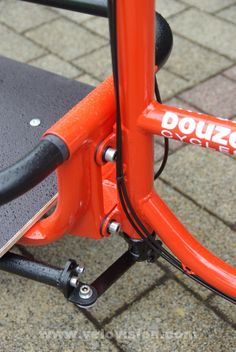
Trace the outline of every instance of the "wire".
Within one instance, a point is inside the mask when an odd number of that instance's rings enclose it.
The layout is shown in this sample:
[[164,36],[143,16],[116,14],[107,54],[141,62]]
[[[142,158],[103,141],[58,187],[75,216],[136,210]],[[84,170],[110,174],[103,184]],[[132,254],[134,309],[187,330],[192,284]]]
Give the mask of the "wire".
[[[164,154],[161,165],[160,166],[159,170],[155,172],[154,176],[154,180],[155,180],[161,175],[164,170],[168,160],[169,150],[169,142],[168,138],[164,137]],[[155,78],[155,93],[156,99],[161,105],[162,103],[162,102],[159,90],[158,83],[156,77]]]
[[[120,108],[119,87],[118,59],[117,50],[117,34],[116,27],[117,29],[116,18],[116,0],[108,0],[108,13],[111,44],[112,65],[113,69],[116,105],[116,144],[117,152],[116,171],[117,187],[122,207],[127,218],[133,228],[136,232],[149,246],[151,248],[172,265],[192,279],[230,302],[236,304],[236,299],[233,298],[221,292],[217,289],[210,285],[200,278],[198,276],[190,274],[183,269],[181,262],[170,253],[153,238],[153,234],[148,231],[136,213],[132,205],[127,191],[125,182],[124,180],[122,146],[122,129]],[[156,81],[155,85],[156,95],[157,99],[161,100],[157,83]],[[164,170],[163,166],[157,172],[158,175]],[[162,165],[166,163],[167,158],[164,158]],[[165,146],[165,150],[168,150],[168,145],[166,142]]]

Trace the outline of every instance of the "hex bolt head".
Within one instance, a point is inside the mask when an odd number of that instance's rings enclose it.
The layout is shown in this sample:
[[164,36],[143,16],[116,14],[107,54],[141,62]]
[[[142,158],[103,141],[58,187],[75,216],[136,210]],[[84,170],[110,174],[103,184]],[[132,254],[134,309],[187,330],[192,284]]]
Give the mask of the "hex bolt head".
[[88,299],[92,296],[93,292],[90,286],[85,284],[84,284],[80,287],[79,296],[83,299]]
[[41,124],[41,120],[37,118],[35,118],[30,121],[30,125],[33,127],[37,127]]
[[113,234],[119,234],[117,233],[121,232],[121,227],[120,223],[119,223],[115,221],[111,221],[108,225],[107,229],[108,233]]
[[117,150],[110,147],[108,147],[105,151],[103,157],[104,161],[111,162],[116,162],[117,152]]

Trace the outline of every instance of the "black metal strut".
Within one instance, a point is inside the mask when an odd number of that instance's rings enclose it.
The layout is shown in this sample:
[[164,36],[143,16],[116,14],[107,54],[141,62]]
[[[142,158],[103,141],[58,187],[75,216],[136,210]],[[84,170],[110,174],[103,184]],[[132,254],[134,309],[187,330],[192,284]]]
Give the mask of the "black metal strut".
[[[143,240],[133,240],[125,236],[125,238],[129,245],[129,249],[95,280],[90,284],[83,283],[80,279],[80,274],[77,269],[79,268],[75,260],[69,260],[66,264],[64,268],[49,265],[45,263],[33,260],[29,258],[10,252],[6,253],[0,260],[0,270],[15,274],[41,283],[55,287],[61,291],[68,300],[82,308],[87,308],[93,305],[101,295],[107,291],[112,284],[113,284],[138,261],[147,261],[152,262],[157,259],[158,255],[154,254]],[[156,244],[161,245],[159,240]]]
[[107,0],[20,0],[22,1],[39,4],[47,6],[69,10],[88,14],[97,16],[106,17],[107,17]]

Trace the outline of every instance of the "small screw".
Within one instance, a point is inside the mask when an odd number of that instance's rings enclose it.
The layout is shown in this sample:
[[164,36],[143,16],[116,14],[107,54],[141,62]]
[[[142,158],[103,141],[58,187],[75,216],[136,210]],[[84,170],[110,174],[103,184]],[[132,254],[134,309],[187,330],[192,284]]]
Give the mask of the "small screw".
[[82,266],[79,266],[79,265],[75,268],[75,272],[79,275],[82,274],[85,270],[86,269]]
[[41,124],[41,120],[37,118],[35,118],[30,121],[30,125],[33,127],[37,127]]
[[110,147],[108,147],[105,151],[103,157],[104,161],[111,162],[115,162],[116,160],[117,154],[117,150]]
[[79,277],[75,276],[72,276],[70,280],[70,284],[72,287],[77,288],[79,284]]
[[108,233],[112,234],[115,235],[113,234],[118,234],[121,230],[121,226],[118,222],[114,221],[111,221],[108,226],[107,229]]
[[88,299],[92,296],[93,292],[90,286],[85,284],[80,287],[79,296],[83,299]]

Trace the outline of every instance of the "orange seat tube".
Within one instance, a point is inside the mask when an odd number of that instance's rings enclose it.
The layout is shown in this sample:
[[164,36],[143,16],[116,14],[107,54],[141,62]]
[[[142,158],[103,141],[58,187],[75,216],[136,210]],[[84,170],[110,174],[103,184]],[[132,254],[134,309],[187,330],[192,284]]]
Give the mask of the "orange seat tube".
[[155,13],[153,0],[119,0],[117,3],[117,24],[118,32],[117,36],[118,46],[118,56],[119,78],[122,129],[123,139],[123,157],[126,187],[132,204],[137,208],[138,200],[146,198],[153,188],[153,136],[138,128],[137,123],[138,118],[153,99],[154,91],[154,33]]

